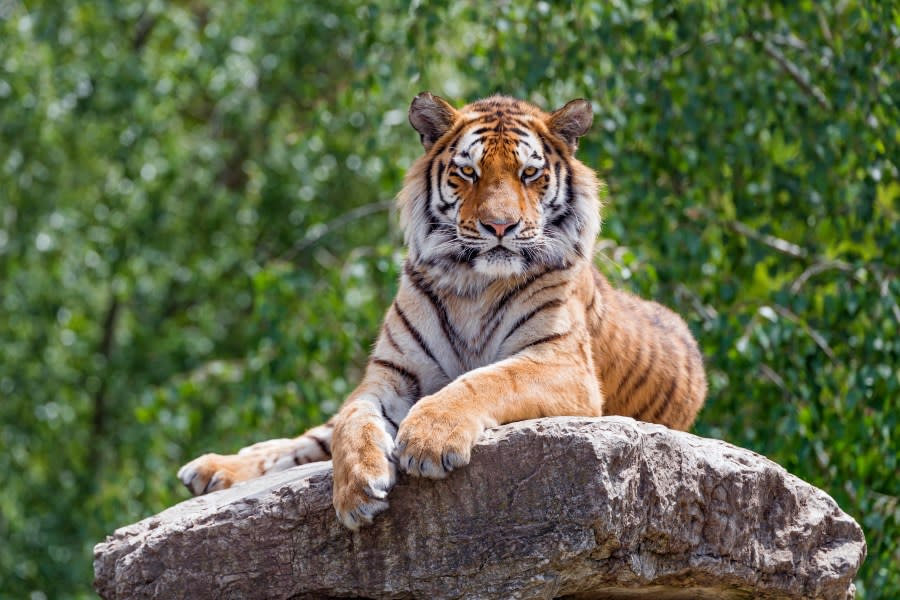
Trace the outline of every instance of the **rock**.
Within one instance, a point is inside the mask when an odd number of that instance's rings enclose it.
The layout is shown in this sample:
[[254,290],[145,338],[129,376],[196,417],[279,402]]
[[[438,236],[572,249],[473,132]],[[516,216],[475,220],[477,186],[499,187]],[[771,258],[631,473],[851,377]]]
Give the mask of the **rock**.
[[516,423],[487,431],[473,452],[471,464],[441,481],[401,478],[390,495],[391,506],[371,527],[352,534],[337,522],[331,503],[331,463],[320,463],[294,468],[179,504],[155,516],[120,529],[94,549],[95,587],[103,598],[311,598],[334,597],[399,598],[850,598],[854,591],[852,580],[867,551],[861,529],[829,496],[761,456],[725,443],[619,417],[596,418],[555,418]]

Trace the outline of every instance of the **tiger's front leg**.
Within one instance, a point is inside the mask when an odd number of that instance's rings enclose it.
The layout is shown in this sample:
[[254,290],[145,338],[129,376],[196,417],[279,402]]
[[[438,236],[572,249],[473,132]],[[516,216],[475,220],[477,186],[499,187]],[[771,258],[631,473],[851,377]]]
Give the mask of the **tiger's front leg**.
[[400,422],[418,397],[419,387],[417,376],[399,363],[374,357],[369,364],[363,381],[348,399],[336,417],[333,441],[333,504],[339,520],[352,531],[371,523],[374,516],[388,508],[387,495],[396,480],[396,462],[394,456],[394,439]]
[[396,441],[396,453],[399,468],[412,475],[442,479],[455,468],[468,464],[472,448],[484,429],[511,422],[549,416],[602,416],[602,398],[591,360],[583,360],[591,354],[582,352],[571,340],[569,344],[547,344],[491,365],[466,373],[436,393],[421,399],[411,410],[400,426]]

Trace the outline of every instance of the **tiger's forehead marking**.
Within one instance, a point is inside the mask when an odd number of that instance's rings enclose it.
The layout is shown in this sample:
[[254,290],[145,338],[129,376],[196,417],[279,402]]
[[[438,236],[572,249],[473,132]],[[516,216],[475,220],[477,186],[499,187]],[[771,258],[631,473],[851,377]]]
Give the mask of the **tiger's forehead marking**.
[[515,160],[520,164],[535,163],[543,163],[541,141],[531,125],[534,116],[524,114],[519,118],[511,119],[489,113],[488,119],[479,113],[468,113],[463,117],[471,120],[453,149],[456,155],[464,162],[478,163],[492,156],[497,156],[507,162]]

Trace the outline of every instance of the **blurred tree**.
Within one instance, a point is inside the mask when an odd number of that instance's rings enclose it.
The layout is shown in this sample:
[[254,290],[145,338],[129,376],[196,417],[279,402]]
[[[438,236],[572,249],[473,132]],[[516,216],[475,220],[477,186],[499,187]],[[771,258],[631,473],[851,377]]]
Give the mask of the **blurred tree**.
[[610,184],[599,266],[619,284],[669,303],[690,320],[706,353],[712,392],[696,431],[757,450],[831,493],[866,529],[870,553],[857,582],[861,598],[900,596],[900,480],[897,476],[900,363],[900,188],[897,159],[900,154],[900,8],[893,2],[728,3],[707,1],[578,3],[524,2],[434,4],[339,0],[326,4],[274,2],[22,2],[0,1],[0,341],[0,499],[0,596],[90,597],[91,548],[104,534],[186,497],[173,476],[179,464],[206,450],[226,451],[260,439],[295,434],[335,410],[355,381],[396,284],[401,238],[388,209],[406,168],[422,150],[405,120],[408,101],[427,88],[460,104],[496,91],[523,97],[550,109],[577,95],[595,101],[596,125],[579,152]]

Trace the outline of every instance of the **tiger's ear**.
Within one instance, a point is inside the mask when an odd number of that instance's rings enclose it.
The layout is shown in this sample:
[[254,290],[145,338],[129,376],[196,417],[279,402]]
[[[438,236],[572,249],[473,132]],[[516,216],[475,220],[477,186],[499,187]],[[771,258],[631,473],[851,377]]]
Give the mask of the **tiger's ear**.
[[577,149],[578,139],[587,133],[591,127],[593,117],[591,103],[584,99],[576,99],[569,102],[564,106],[551,114],[548,123],[549,130],[567,142],[573,152]]
[[409,111],[409,121],[412,126],[420,135],[421,141],[426,151],[430,149],[437,140],[453,126],[457,117],[457,112],[448,102],[441,98],[426,91],[416,96],[412,101]]

